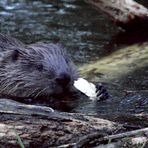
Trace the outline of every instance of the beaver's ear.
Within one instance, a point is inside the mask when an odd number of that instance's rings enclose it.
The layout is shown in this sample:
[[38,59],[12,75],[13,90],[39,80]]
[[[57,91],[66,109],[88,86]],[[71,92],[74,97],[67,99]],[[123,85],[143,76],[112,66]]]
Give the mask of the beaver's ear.
[[0,57],[0,63],[5,63],[14,62],[18,60],[21,54],[20,54],[19,50],[15,49],[16,50],[10,50],[6,52],[2,55]]
[[17,61],[20,55],[19,51],[16,49],[8,51],[4,57],[3,58],[3,62],[13,62]]

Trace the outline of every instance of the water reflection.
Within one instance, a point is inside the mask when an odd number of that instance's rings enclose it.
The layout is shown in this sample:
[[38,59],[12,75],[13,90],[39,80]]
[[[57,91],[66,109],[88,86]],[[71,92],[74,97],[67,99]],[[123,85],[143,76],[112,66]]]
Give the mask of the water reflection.
[[[93,9],[89,6],[84,4],[80,1],[70,0],[57,0],[59,1],[47,0],[0,0],[0,31],[5,34],[10,34],[26,43],[33,43],[37,41],[56,42],[60,42],[66,46],[73,60],[80,66],[84,64],[89,63],[109,54],[120,47],[126,46],[125,37],[117,40],[113,37],[117,35],[121,30],[116,27],[102,14]],[[114,80],[114,82],[107,84],[109,88],[112,97],[108,100],[96,103],[89,100],[85,101],[81,100],[78,104],[73,111],[86,113],[91,114],[105,115],[109,113],[125,111],[126,112],[131,110],[135,112],[140,112],[147,111],[147,106],[148,92],[143,93],[143,92],[138,93],[139,90],[146,90],[148,81],[147,77],[148,73],[148,67],[144,67],[143,69],[139,69],[136,71],[124,77]],[[97,76],[92,73],[91,77],[98,77],[101,81],[106,76],[100,72]],[[137,94],[130,95],[132,94],[127,95],[124,90],[137,90]],[[142,104],[137,108],[134,104]]]
[[105,53],[103,47],[108,44],[111,39],[112,35],[119,31],[113,26],[111,26],[110,22],[101,14],[91,9],[88,5],[83,5],[83,8],[80,3],[73,1],[61,2],[63,1],[51,1],[51,3],[47,1],[41,1],[17,0],[13,1],[9,0],[1,1],[0,16],[5,20],[1,24],[1,32],[5,33],[10,34],[18,38],[19,38],[27,43],[32,43],[38,41],[44,41],[55,42],[59,41],[63,44],[66,45],[69,51],[72,55],[73,60],[78,63],[86,63],[87,61],[94,60]]

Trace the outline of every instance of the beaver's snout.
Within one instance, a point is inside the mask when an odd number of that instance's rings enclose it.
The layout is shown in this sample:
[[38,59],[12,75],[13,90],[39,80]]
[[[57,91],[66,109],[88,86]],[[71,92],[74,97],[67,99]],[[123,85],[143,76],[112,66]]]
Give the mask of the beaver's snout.
[[70,75],[66,73],[61,73],[58,77],[57,79],[56,77],[56,82],[63,87],[65,87],[70,83],[71,79]]

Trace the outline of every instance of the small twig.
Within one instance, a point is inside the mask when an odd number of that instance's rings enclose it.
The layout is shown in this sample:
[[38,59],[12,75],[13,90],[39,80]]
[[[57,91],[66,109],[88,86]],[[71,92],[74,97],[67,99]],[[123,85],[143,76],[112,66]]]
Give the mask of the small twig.
[[110,140],[114,139],[118,139],[122,138],[129,137],[137,135],[141,135],[147,133],[148,132],[148,128],[145,128],[137,130],[127,132],[114,135],[106,136],[105,135],[104,139],[112,139]]
[[83,137],[75,144],[74,148],[80,148],[82,147],[93,140],[97,139],[98,142],[99,140],[99,142],[108,140],[110,141],[119,139],[127,137],[131,137],[132,136],[146,134],[148,132],[148,128],[145,128],[141,129],[128,132],[120,133],[120,134],[105,136],[103,138],[99,132],[95,132],[91,134],[87,135]]

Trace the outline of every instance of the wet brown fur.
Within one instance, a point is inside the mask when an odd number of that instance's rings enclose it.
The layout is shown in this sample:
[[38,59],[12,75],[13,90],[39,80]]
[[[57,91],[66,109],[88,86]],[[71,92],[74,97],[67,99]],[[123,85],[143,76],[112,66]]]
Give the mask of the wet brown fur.
[[65,88],[71,90],[73,87],[73,82],[78,78],[78,74],[76,69],[74,65],[69,58],[65,50],[61,45],[57,44],[38,43],[29,45],[25,45],[20,41],[14,38],[4,35],[0,34],[0,95],[24,98],[37,98],[41,96],[45,96],[47,97],[54,94],[58,94],[63,93],[63,86],[59,85],[56,80],[62,73],[66,74],[70,76],[70,81]]

